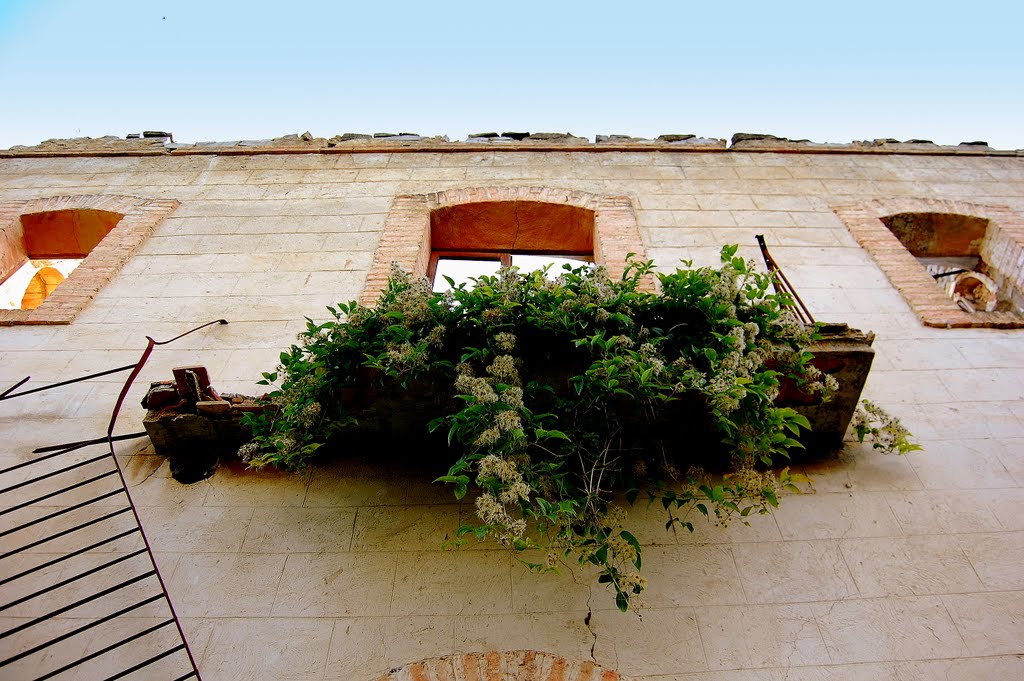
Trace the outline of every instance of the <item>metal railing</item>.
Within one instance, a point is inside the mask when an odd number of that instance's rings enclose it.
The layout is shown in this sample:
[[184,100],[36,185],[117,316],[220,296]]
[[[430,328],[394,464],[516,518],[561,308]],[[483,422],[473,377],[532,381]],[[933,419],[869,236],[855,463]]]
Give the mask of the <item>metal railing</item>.
[[[145,432],[113,436],[116,420],[127,393],[156,346],[164,345],[213,324],[227,324],[226,320],[217,320],[160,343],[147,336],[148,346],[137,363],[18,392],[28,377],[0,393],[0,402],[120,372],[130,371],[112,411],[106,436],[34,449],[39,456],[0,469],[0,662],[0,678],[44,680],[58,677],[110,681],[125,678],[182,680],[201,677],[134,504],[113,443],[144,437]],[[85,453],[101,447],[98,454]]]

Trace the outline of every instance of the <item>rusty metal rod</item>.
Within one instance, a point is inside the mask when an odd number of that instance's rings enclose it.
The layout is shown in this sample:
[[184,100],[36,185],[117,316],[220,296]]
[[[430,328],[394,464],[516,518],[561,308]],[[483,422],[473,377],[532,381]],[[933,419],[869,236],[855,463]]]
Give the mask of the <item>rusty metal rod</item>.
[[777,293],[784,293],[792,298],[795,303],[792,307],[802,323],[812,325],[816,323],[810,312],[782,270],[769,251],[763,235],[755,236],[767,268],[773,279],[773,287]]

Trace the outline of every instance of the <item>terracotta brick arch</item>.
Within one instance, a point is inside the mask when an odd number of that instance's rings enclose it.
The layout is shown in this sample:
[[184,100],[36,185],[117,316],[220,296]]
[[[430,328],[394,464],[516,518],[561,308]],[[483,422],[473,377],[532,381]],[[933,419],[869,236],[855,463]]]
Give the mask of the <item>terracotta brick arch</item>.
[[631,681],[627,678],[587,660],[572,660],[549,653],[533,651],[509,651],[503,652],[469,653],[433,658],[410,664],[379,677],[374,681]]
[[180,205],[177,200],[156,200],[124,195],[77,195],[52,197],[26,201],[0,202],[0,236],[11,252],[24,243],[22,217],[69,211],[87,211],[112,215],[111,220],[116,222],[65,281],[36,308],[31,310],[0,310],[0,325],[29,324],[68,324],[122,268],[159,223]]
[[925,325],[942,328],[971,327],[1024,328],[1024,318],[1010,312],[984,312],[968,313],[958,307],[943,291],[883,220],[903,214],[921,214],[947,216],[961,221],[984,220],[988,223],[978,252],[986,263],[999,273],[1005,284],[1014,286],[1019,291],[1024,291],[1024,216],[1008,207],[977,204],[962,201],[913,198],[876,199],[854,204],[833,205],[832,209],[845,224],[861,246],[865,248]]
[[[630,252],[643,260],[646,256],[631,199],[626,196],[603,196],[583,191],[533,186],[499,186],[453,189],[435,193],[397,196],[393,201],[361,298],[363,305],[373,305],[386,284],[391,262],[396,262],[416,276],[426,275],[431,254],[431,214],[449,208],[474,204],[519,203],[569,206],[593,213],[593,253],[595,261],[605,266],[613,277],[621,276]],[[654,290],[653,280],[645,280],[644,288]]]

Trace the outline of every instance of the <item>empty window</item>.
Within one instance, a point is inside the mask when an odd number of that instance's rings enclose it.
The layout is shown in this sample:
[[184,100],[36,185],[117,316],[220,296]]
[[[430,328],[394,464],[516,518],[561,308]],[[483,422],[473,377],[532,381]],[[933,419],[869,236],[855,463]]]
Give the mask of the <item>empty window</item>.
[[36,309],[78,266],[82,261],[123,218],[122,214],[102,210],[72,209],[31,213],[20,216],[20,230],[14,230],[5,241],[6,251],[3,258],[4,271],[0,273],[0,308],[29,310]]
[[574,206],[536,201],[491,201],[438,208],[431,213],[431,255],[427,273],[437,292],[449,287],[446,276],[458,284],[483,275],[493,275],[503,266],[515,266],[526,272],[547,267],[557,271],[565,264],[575,267],[594,261],[594,211]]
[[882,217],[881,221],[899,240],[959,307],[968,313],[1016,310],[1020,304],[1015,298],[1019,297],[1011,282],[992,269],[981,255],[990,223],[988,219],[969,215],[929,212],[907,212]]
[[985,327],[1024,328],[1024,261],[1020,257],[1024,243],[1024,216],[1007,206],[982,205],[959,201],[903,197],[831,206],[857,240],[873,257],[878,265],[924,323],[934,327]]
[[[416,276],[434,276],[462,264],[454,261],[474,261],[467,266],[477,272],[497,270],[504,258],[510,263],[534,270],[535,265],[524,260],[528,255],[557,261],[562,258],[577,262],[596,262],[607,268],[610,276],[616,278],[625,271],[631,254],[639,260],[646,260],[646,254],[631,200],[628,196],[602,196],[578,190],[530,186],[497,186],[451,189],[435,193],[396,196],[386,217],[383,231],[359,302],[372,307],[386,286],[391,265],[396,263]],[[654,291],[654,276],[647,275],[639,283],[641,290]]]
[[114,195],[77,195],[42,198],[25,201],[0,203],[0,325],[70,323],[120,270],[159,223],[179,205],[177,201]]

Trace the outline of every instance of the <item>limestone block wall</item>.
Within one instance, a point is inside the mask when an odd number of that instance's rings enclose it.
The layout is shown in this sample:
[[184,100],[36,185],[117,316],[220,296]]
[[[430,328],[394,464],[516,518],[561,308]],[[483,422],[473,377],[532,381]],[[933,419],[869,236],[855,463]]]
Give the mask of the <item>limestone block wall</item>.
[[[148,335],[161,340],[222,316],[232,323],[212,327],[156,352],[126,402],[117,432],[139,431],[145,385],[168,378],[172,366],[203,364],[218,390],[256,394],[256,382],[310,319],[323,320],[326,305],[367,297],[378,247],[387,240],[389,219],[408,197],[440,197],[475,188],[533,188],[596,197],[623,197],[615,207],[634,216],[640,246],[664,269],[684,260],[715,265],[722,244],[739,243],[743,256],[759,257],[754,236],[760,233],[815,317],[876,332],[877,357],[865,393],[897,414],[924,444],[926,453],[889,459],[852,443],[835,459],[807,468],[815,487],[749,527],[699,528],[694,535],[668,535],[658,512],[634,512],[652,586],[644,619],[617,613],[610,598],[580,575],[538,578],[493,546],[448,553],[438,547],[470,510],[416,472],[389,467],[387,452],[368,452],[345,464],[286,477],[225,468],[205,482],[185,488],[167,478],[166,465],[138,443],[122,449],[132,489],[206,678],[374,679],[423,659],[497,650],[533,650],[592,663],[624,677],[656,679],[789,678],[935,678],[947,673],[987,678],[1020,678],[1024,574],[1024,362],[1019,329],[928,328],[833,208],[899,199],[993,206],[1024,215],[1024,156],[949,152],[821,153],[790,147],[630,149],[568,144],[539,150],[429,146],[419,149],[379,146],[295,152],[163,150],[87,155],[66,151],[0,153],[0,206],[48,201],[55,197],[115,196],[175,204],[106,283],[89,292],[69,324],[0,327],[0,390],[30,374],[32,386],[136,362]],[[123,376],[115,375],[0,405],[1,462],[19,462],[35,447],[102,435]]]

